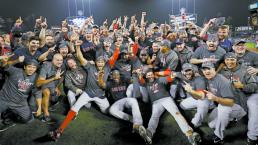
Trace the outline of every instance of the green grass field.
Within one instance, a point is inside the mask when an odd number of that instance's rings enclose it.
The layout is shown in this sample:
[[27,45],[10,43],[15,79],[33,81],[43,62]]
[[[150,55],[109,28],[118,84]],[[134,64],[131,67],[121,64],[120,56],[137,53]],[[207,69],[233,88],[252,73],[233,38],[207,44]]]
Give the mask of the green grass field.
[[[38,120],[34,120],[31,124],[18,124],[4,132],[0,133],[0,145],[70,145],[145,145],[144,141],[136,134],[132,132],[132,124],[117,119],[111,116],[102,114],[94,106],[90,109],[82,108],[75,120],[74,119],[57,142],[50,141],[46,136],[47,132],[57,127],[57,125],[48,125]],[[156,133],[153,139],[153,145],[187,145],[189,144],[186,138],[180,130],[178,126],[172,116],[166,112],[162,117]],[[225,145],[244,145],[246,137],[246,126],[244,121],[240,121],[234,126],[230,128],[226,131],[226,141]],[[58,110],[52,114],[54,118],[60,121],[59,123],[64,119],[67,106],[62,103],[58,105]],[[197,130],[204,138],[203,145],[210,145],[210,143],[206,140],[212,132],[212,130],[208,128],[207,124]],[[147,126],[148,120],[150,116],[150,109],[145,105],[141,105],[144,121],[144,126]],[[193,117],[194,111],[187,111],[183,113],[189,121]]]

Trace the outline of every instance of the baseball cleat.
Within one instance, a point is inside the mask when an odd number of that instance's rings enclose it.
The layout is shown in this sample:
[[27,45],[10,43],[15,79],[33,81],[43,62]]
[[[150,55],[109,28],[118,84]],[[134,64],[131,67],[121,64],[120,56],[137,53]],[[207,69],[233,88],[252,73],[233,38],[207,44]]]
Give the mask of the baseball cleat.
[[133,125],[133,132],[135,132],[141,136],[147,144],[152,144],[152,139],[148,136],[145,128],[143,127],[145,126],[139,125]]
[[49,116],[42,116],[40,120],[43,122],[47,123],[48,124],[53,124],[57,122],[54,120]]
[[0,132],[3,132],[9,129],[10,128],[15,126],[16,124],[12,122],[12,123],[7,124],[3,123],[2,124],[0,127]]
[[201,142],[201,138],[199,134],[195,132],[190,136],[188,136],[188,140],[190,144],[191,142],[191,145],[197,145]]
[[220,138],[215,135],[214,135],[213,139],[213,143],[216,144],[220,145],[224,144],[224,140],[221,140]]
[[61,134],[61,132],[57,130],[53,131],[50,131],[48,134],[48,135],[52,140],[56,141],[60,138]]
[[139,125],[139,135],[145,140],[147,144],[152,144],[152,139],[148,136],[145,128],[141,125],[140,127]]

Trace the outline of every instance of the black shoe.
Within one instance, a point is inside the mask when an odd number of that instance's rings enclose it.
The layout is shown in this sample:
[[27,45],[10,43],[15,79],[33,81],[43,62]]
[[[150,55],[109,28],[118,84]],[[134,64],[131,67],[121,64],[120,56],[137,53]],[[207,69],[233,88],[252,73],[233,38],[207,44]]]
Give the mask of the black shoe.
[[49,124],[53,124],[57,122],[55,121],[49,116],[43,116],[41,119],[41,121],[46,123]]
[[218,143],[218,145],[222,145],[224,142],[224,140],[222,140],[218,137],[215,135],[213,137],[213,143],[217,145]]
[[231,128],[236,126],[238,122],[239,121],[235,118],[232,120],[231,120],[226,128]]
[[245,145],[257,145],[257,140],[252,140],[248,138],[247,139],[247,144]]
[[52,140],[57,141],[61,136],[61,132],[58,130],[54,130],[56,131],[50,131],[48,134],[48,135]]
[[13,123],[7,123],[9,124],[4,123],[3,122],[0,126],[0,132],[6,131],[8,129],[15,126],[16,124],[12,122]]

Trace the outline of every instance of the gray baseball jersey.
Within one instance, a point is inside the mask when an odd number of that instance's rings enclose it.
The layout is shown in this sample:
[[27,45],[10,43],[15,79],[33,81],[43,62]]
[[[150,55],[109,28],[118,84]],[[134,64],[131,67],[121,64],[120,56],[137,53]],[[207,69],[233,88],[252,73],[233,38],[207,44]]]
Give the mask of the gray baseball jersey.
[[187,80],[184,75],[180,72],[181,73],[176,73],[176,78],[180,78],[179,79],[188,83],[192,86],[193,90],[198,90],[196,91],[201,90],[205,90],[206,88],[206,84],[205,80],[206,81],[204,77],[202,76],[193,77],[191,80]]
[[213,79],[209,80],[207,80],[207,90],[211,92],[215,95],[219,97],[226,98],[235,99],[232,89],[232,87],[230,81],[222,75],[220,74],[216,74],[216,75]]
[[239,63],[247,66],[251,66],[257,68],[258,68],[258,53],[249,51],[247,50],[245,54],[243,55],[245,56],[239,57],[238,56],[238,61]]
[[[86,92],[91,98],[96,97],[104,98],[105,96],[105,90],[98,85],[98,71],[96,66],[92,64],[88,63],[83,67],[87,70],[88,74],[88,76],[86,85],[85,90]],[[108,78],[108,76],[111,70],[110,66],[107,62],[106,65],[104,67],[104,81],[106,82]]]
[[126,93],[128,85],[129,84],[124,81],[119,81],[121,82],[117,83],[113,81],[108,81],[106,87],[106,89],[109,93],[112,98],[112,99],[114,102],[126,97]]
[[127,82],[129,82],[131,80],[132,74],[132,69],[135,70],[140,68],[141,67],[141,63],[139,59],[137,58],[139,57],[134,57],[129,60],[131,61],[125,61],[121,59],[116,62],[115,64],[115,68],[118,69],[121,75],[122,79],[126,81]]
[[170,70],[174,70],[172,71],[176,70],[178,63],[178,57],[175,51],[171,50],[170,51],[164,54],[165,53],[159,53],[158,57],[159,57],[161,63],[160,64],[161,69],[164,70],[168,69]]
[[160,77],[162,78],[155,79],[155,81],[151,83],[149,82],[148,82],[144,85],[146,85],[146,90],[147,88],[148,95],[152,103],[157,100],[167,97],[171,96],[169,94],[169,93],[166,88],[166,85],[168,82],[166,77]]
[[[254,93],[258,92],[258,88],[256,80],[252,75],[248,74],[248,73],[245,66],[238,65],[236,69],[232,70],[226,68],[222,69],[220,73],[224,75],[227,79],[229,79],[232,84],[233,91],[234,95],[238,98],[237,99],[236,101],[245,109],[247,109],[247,103],[246,105],[247,99],[247,97]],[[244,84],[244,88],[242,89],[238,89],[234,87],[233,86],[233,82],[235,81],[239,81]]]
[[24,71],[25,70],[21,69],[11,66],[7,66],[5,69],[5,70],[8,74],[8,76],[2,89],[0,92],[0,100],[1,100],[7,103],[11,106],[15,106],[19,107],[25,105],[27,105],[27,99],[35,84],[36,77],[36,73],[30,76],[27,76]]
[[74,92],[78,89],[84,90],[86,84],[86,80],[87,76],[86,70],[85,70],[79,66],[78,67],[78,68],[74,70],[68,70],[65,75],[65,86],[70,90]]
[[187,47],[185,48],[181,51],[178,51],[175,47],[175,52],[177,53],[179,60],[179,62],[180,66],[181,66],[186,63],[190,63],[190,60],[193,54],[193,50],[192,52],[191,48]]
[[[40,77],[47,79],[54,77],[56,75],[58,68],[55,67],[52,63],[53,62],[45,62],[42,66],[40,71],[39,76]],[[42,86],[43,90],[45,88],[55,88],[57,84],[58,84],[60,80],[56,80],[54,81],[49,83]]]
[[224,56],[226,53],[226,51],[222,48],[218,46],[216,50],[214,51],[209,51],[206,45],[205,45],[203,46],[202,46],[198,48],[197,48],[192,57],[193,58],[199,59],[212,58],[217,59],[219,60],[215,63],[215,67],[218,67],[221,62],[223,61],[224,57]]
[[112,51],[111,47],[109,52],[106,51],[103,45],[99,45],[101,46],[97,46],[96,57],[97,58],[101,56],[103,56],[106,62],[107,61],[113,56],[113,49]]

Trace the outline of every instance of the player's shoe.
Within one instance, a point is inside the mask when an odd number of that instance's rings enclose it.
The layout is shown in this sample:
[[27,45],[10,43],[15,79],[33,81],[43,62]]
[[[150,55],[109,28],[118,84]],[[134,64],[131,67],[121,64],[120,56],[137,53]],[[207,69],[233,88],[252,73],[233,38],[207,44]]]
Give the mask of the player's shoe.
[[148,137],[150,140],[149,144],[152,144],[152,140],[153,136],[152,132],[150,130],[146,129],[146,133]]
[[188,136],[188,140],[191,145],[197,145],[201,142],[201,138],[199,134],[196,132],[192,132],[194,133],[190,136]]
[[152,144],[152,140],[147,134],[145,127],[141,125],[133,125],[133,131],[137,133],[144,139],[147,144]]
[[50,131],[48,134],[48,135],[52,140],[57,141],[61,136],[61,132],[58,130],[54,130],[56,131]]
[[252,140],[248,138],[247,139],[247,144],[245,145],[258,145],[257,142],[257,140]]
[[13,122],[9,122],[11,123],[6,124],[8,123],[1,123],[0,128],[0,132],[3,132],[10,128],[15,126],[16,124]]
[[216,144],[220,145],[224,144],[224,140],[222,140],[218,137],[215,135],[213,137],[213,143]]
[[48,124],[53,124],[57,122],[54,120],[49,116],[42,116],[42,118],[40,119],[43,123],[44,122]]

